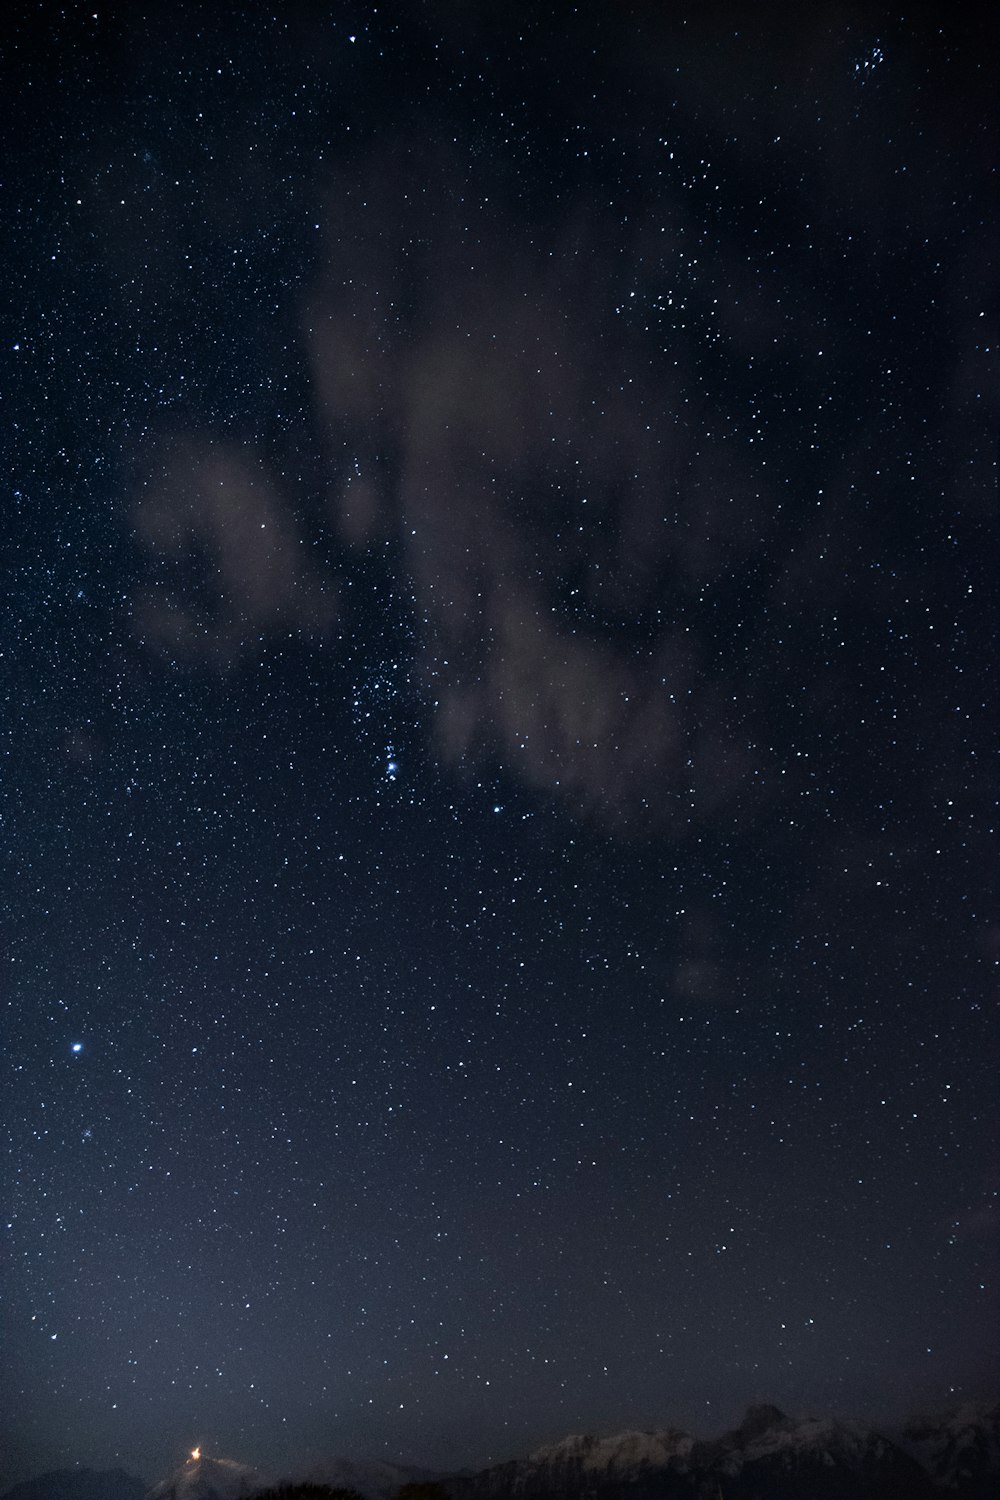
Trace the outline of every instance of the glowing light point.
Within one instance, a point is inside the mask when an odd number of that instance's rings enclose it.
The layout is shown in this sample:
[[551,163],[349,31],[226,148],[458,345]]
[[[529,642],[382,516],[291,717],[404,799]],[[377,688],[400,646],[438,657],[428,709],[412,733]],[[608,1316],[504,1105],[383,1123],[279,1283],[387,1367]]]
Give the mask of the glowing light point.
[[197,1446],[191,1450],[190,1456],[191,1460],[198,1461],[201,1456],[201,1451],[200,1446]]
[[82,1052],[83,1048],[82,1042],[73,1042],[71,1045],[71,1050],[74,1054],[78,1054]]

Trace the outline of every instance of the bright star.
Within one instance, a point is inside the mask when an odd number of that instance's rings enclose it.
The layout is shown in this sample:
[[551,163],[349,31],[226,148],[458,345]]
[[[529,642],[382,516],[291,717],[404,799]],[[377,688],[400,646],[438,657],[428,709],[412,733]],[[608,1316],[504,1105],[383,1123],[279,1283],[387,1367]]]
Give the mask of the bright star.
[[83,1044],[80,1042],[75,1042],[71,1044],[71,1051],[75,1054],[81,1053],[83,1049]]

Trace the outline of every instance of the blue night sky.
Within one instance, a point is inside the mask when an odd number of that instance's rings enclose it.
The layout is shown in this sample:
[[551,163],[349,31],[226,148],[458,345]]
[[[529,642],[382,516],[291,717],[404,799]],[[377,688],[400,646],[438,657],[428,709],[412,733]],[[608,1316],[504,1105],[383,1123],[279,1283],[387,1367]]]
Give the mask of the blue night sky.
[[995,753],[996,531],[994,72],[973,7],[365,4],[55,6],[16,4],[3,39],[5,277],[0,781],[4,1167],[1,1484],[76,1462],[157,1477],[191,1446],[278,1468],[344,1453],[452,1467],[506,1458],[567,1432],[667,1425],[718,1430],[751,1401],[879,1418],[995,1391],[998,1262]]

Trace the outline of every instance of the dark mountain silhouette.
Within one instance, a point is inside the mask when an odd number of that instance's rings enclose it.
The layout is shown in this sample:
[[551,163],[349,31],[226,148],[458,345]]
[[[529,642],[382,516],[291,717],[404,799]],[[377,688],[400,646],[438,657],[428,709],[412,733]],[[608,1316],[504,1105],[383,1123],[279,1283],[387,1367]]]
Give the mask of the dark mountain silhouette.
[[434,1475],[377,1461],[333,1460],[313,1473],[274,1480],[233,1460],[193,1457],[147,1492],[142,1481],[121,1471],[60,1470],[14,1487],[0,1500],[946,1500],[996,1500],[1000,1493],[1000,1404],[969,1404],[942,1415],[915,1419],[896,1432],[833,1418],[792,1418],[773,1405],[750,1406],[739,1426],[715,1439],[698,1439],[674,1427],[652,1432],[628,1431],[605,1437],[570,1435],[523,1458],[470,1474]]
[[700,1440],[674,1428],[655,1432],[625,1432],[607,1438],[573,1435],[521,1459],[446,1482],[453,1500],[932,1500],[946,1493],[967,1500],[994,1500],[1000,1493],[1000,1449],[996,1410],[967,1407],[960,1414],[928,1421],[894,1436],[863,1423],[827,1418],[790,1418],[773,1405],[752,1406],[738,1427],[716,1439]]
[[965,1500],[995,1500],[1000,1491],[1000,1402],[992,1405],[969,1403],[944,1416],[917,1418],[906,1424],[898,1436],[902,1447],[918,1460],[937,1486]]

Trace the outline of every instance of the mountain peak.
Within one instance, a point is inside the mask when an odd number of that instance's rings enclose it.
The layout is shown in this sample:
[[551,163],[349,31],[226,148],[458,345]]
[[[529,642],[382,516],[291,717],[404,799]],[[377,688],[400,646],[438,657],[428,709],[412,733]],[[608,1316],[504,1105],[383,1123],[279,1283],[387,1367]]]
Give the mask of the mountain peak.
[[265,1487],[268,1481],[257,1470],[229,1459],[203,1457],[200,1448],[195,1448],[186,1461],[169,1476],[152,1487],[144,1500],[244,1500]]
[[788,1423],[788,1417],[776,1406],[769,1403],[760,1403],[748,1407],[738,1430],[740,1437],[745,1440],[751,1440],[777,1427]]

